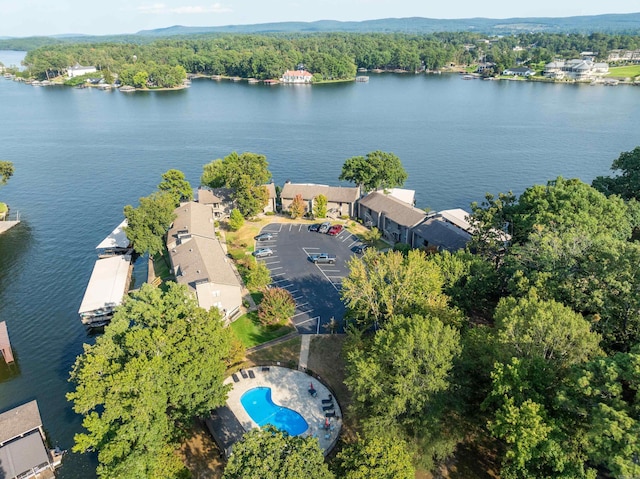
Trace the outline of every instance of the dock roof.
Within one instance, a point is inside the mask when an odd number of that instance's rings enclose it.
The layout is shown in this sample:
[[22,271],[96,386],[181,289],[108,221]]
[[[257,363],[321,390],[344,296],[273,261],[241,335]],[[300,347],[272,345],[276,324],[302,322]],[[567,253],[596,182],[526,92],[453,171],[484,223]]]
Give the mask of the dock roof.
[[36,399],[22,405],[0,414],[0,446],[13,439],[38,428],[42,426],[42,421]]
[[9,479],[19,477],[28,472],[42,469],[50,464],[49,458],[39,431],[34,431],[16,440],[6,444],[0,447],[0,477]]
[[129,240],[127,237],[124,229],[128,224],[127,220],[125,219],[95,248],[97,249],[120,248],[127,248],[129,245]]
[[131,256],[127,255],[117,255],[111,257],[97,260],[95,265],[79,310],[79,314],[86,313],[103,309],[112,309],[116,306],[120,305],[126,291]]

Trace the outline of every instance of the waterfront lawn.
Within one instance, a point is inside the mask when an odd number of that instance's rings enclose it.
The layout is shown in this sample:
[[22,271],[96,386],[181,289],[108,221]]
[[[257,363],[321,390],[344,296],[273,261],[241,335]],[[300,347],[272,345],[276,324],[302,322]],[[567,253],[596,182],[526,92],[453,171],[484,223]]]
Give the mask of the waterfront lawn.
[[609,73],[610,71],[609,77],[622,78],[634,78],[640,75],[640,65],[629,65],[631,66],[611,67],[609,69]]
[[165,247],[162,256],[156,256],[153,260],[153,264],[155,276],[160,278],[164,281],[172,277],[170,270],[170,261],[168,256],[168,252]]
[[257,312],[251,312],[244,315],[230,325],[232,329],[238,338],[247,349],[293,332],[295,329],[292,325],[280,326],[264,326],[260,324]]

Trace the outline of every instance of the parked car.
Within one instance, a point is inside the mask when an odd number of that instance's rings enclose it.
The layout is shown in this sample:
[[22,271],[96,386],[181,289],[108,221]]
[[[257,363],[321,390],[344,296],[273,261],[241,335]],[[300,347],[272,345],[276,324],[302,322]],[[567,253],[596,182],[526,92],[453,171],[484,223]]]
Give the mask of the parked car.
[[357,254],[364,254],[364,253],[369,247],[369,246],[365,244],[362,244],[355,247],[354,252]]
[[257,248],[253,253],[254,256],[258,258],[261,257],[267,257],[273,255],[273,252],[271,248]]
[[336,256],[334,255],[330,255],[326,253],[322,253],[318,254],[313,254],[309,255],[309,259],[314,263],[319,264],[334,264],[336,260]]
[[320,227],[321,227],[321,224],[317,223],[309,226],[308,230],[311,232],[318,232]]
[[273,239],[273,234],[268,232],[264,232],[266,233],[261,233],[253,238],[256,240],[259,241],[269,240]]
[[342,226],[344,225],[335,225],[331,226],[327,232],[328,235],[335,236],[341,233],[344,227]]
[[319,233],[327,233],[330,228],[331,228],[331,223],[329,222],[325,222],[321,224],[318,230]]

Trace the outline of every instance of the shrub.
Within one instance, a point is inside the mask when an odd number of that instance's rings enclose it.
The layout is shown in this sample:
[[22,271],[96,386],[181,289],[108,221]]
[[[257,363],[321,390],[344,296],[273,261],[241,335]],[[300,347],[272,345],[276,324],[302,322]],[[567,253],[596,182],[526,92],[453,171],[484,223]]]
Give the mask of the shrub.
[[410,250],[412,249],[410,245],[405,243],[396,243],[393,248],[394,251],[398,251],[402,253],[403,255],[407,255]]
[[265,325],[274,325],[281,324],[289,320],[294,314],[296,305],[292,296],[288,291],[281,288],[272,288],[264,291],[263,299],[258,308],[258,316],[261,323]]
[[265,216],[275,216],[276,213],[272,211],[267,211],[265,214]]
[[301,217],[305,214],[306,210],[306,205],[301,194],[296,195],[289,208],[290,214],[293,219]]
[[244,224],[244,218],[241,212],[237,209],[233,209],[230,214],[229,222],[229,226],[231,230],[236,231],[240,229]]

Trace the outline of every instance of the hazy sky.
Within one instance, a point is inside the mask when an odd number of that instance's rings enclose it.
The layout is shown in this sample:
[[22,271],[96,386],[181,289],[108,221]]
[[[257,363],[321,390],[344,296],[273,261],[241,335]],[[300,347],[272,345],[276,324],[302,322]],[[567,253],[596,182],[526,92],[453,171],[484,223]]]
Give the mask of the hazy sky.
[[210,26],[287,21],[311,21],[324,19],[345,20],[361,20],[391,17],[467,18],[474,17],[504,18],[522,16],[566,16],[611,13],[628,13],[640,11],[640,3],[636,0],[538,0],[532,2],[507,0],[453,0],[449,1],[425,0],[222,0],[212,2],[208,0],[0,0],[0,36],[47,35],[65,33],[103,34],[132,33],[144,29],[151,29],[175,25],[198,26]]

